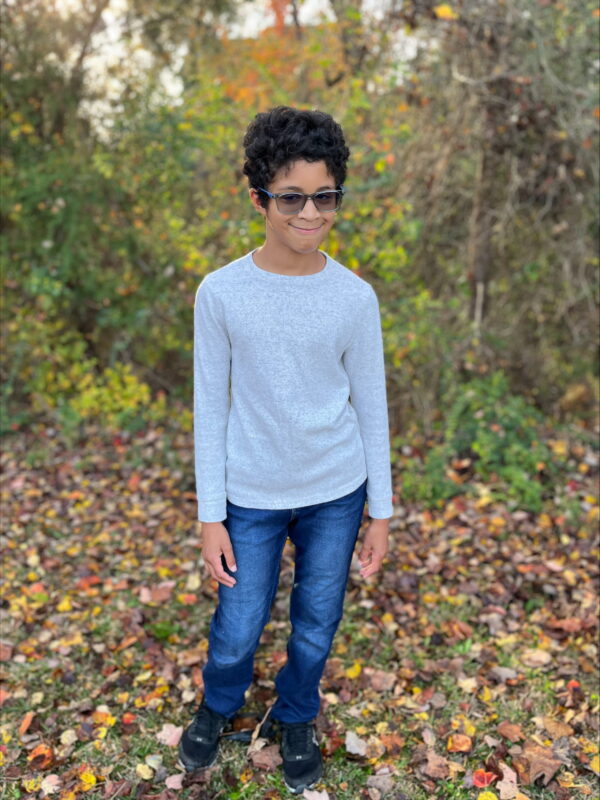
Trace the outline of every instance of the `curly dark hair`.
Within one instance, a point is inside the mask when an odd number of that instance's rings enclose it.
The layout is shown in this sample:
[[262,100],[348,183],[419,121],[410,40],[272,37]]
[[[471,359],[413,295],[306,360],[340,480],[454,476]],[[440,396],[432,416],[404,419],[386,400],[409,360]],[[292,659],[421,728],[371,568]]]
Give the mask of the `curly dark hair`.
[[[317,110],[302,110],[286,106],[279,106],[256,115],[248,127],[243,142],[246,157],[243,168],[251,188],[268,188],[278,170],[298,160],[304,160],[309,162],[324,161],[338,188],[342,186],[346,177],[346,166],[350,151],[346,144],[341,126],[327,113]],[[261,194],[261,205],[266,206],[269,198]]]

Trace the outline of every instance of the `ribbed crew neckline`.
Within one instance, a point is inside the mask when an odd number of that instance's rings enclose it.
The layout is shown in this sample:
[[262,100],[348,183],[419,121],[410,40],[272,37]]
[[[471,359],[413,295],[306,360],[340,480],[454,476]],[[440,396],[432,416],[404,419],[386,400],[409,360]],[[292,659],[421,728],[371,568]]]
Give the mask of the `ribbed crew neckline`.
[[325,266],[318,272],[305,275],[289,275],[268,271],[258,266],[255,262],[253,256],[255,251],[251,251],[247,256],[248,265],[252,272],[252,275],[258,279],[268,282],[272,285],[288,285],[295,281],[299,281],[303,283],[313,282],[321,280],[329,274],[330,270],[331,260],[328,254],[323,251],[319,251],[325,258]]

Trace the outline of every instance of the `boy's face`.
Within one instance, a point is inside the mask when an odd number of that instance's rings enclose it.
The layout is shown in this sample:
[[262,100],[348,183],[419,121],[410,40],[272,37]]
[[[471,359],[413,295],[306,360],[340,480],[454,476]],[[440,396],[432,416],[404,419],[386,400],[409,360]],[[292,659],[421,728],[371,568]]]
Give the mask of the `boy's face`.
[[[261,193],[251,189],[250,196],[254,206],[266,219],[266,243],[280,247],[299,255],[304,255],[317,251],[333,224],[336,216],[335,212],[319,212],[312,199],[307,199],[303,209],[296,214],[286,214],[279,211],[275,199],[269,199],[266,209],[260,203]],[[273,193],[298,192],[309,194],[328,189],[336,189],[334,178],[329,173],[324,161],[310,162],[299,160],[277,172],[272,183],[264,188]]]

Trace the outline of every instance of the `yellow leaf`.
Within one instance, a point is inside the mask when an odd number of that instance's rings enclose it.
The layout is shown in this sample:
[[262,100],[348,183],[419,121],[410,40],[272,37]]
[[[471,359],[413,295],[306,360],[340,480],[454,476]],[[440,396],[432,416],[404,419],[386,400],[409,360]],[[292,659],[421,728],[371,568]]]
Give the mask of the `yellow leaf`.
[[477,796],[477,800],[498,800],[497,796],[494,792],[487,790],[483,792],[482,792]]
[[72,611],[72,604],[70,599],[67,595],[57,604],[57,611],[62,612]]
[[144,780],[151,780],[154,774],[153,770],[146,764],[136,764],[136,774]]
[[458,15],[449,4],[441,4],[441,5],[435,6],[433,10],[437,18],[445,20],[453,20],[458,19]]
[[590,763],[590,767],[596,774],[600,774],[600,756],[596,755],[591,759]]
[[24,780],[22,786],[29,792],[36,792],[40,789],[42,780],[40,776],[32,779]]
[[482,702],[489,704],[492,698],[492,694],[488,686],[484,686],[478,695]]
[[96,784],[96,778],[94,774],[87,771],[83,771],[79,777],[80,779],[80,789],[83,791],[88,791],[93,788]]
[[355,661],[353,665],[345,671],[346,677],[352,679],[356,679],[360,675],[362,671],[362,667],[359,661]]

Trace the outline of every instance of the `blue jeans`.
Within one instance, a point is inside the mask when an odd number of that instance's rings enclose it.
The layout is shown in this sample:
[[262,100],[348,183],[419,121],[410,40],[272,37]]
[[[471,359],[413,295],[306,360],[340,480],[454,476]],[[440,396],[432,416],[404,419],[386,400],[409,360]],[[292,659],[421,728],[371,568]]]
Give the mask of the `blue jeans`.
[[207,664],[204,669],[205,701],[212,710],[230,718],[243,705],[245,692],[252,680],[254,656],[263,629],[269,618],[279,579],[281,556],[287,537],[295,544],[295,570],[290,602],[290,617],[292,629],[287,648],[288,660],[276,676],[277,699],[270,716],[283,722],[307,722],[315,718],[319,710],[319,684],[335,633],[342,616],[345,591],[353,552],[361,522],[366,496],[366,481],[350,494],[328,502],[287,510],[265,510],[243,507],[227,502],[227,517],[224,523],[231,540],[237,564],[236,583],[232,588],[219,585],[219,602],[211,623]]

